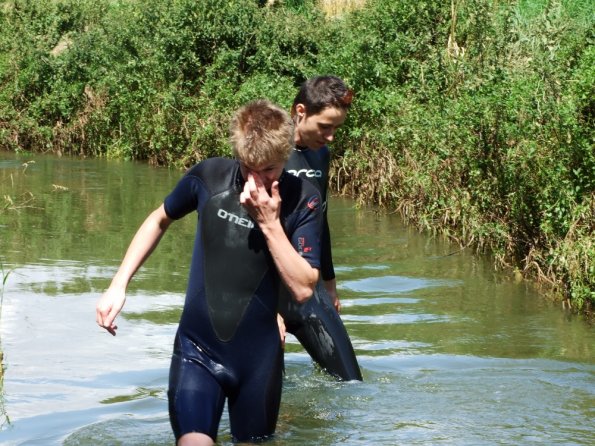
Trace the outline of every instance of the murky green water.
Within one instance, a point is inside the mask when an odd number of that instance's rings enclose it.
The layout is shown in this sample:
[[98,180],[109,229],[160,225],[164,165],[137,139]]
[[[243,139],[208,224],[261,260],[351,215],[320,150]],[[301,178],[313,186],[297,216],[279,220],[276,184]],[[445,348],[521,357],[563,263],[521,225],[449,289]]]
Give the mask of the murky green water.
[[[316,370],[294,339],[289,339],[283,400],[275,445],[447,445],[538,444],[590,445],[595,443],[595,331],[582,320],[545,301],[531,287],[495,273],[489,263],[404,227],[398,218],[355,209],[349,200],[333,199],[330,213],[344,320],[354,343],[366,380],[362,383],[338,383]],[[167,412],[166,392],[169,356],[184,293],[195,222],[190,217],[173,225],[158,249],[134,280],[116,338],[96,327],[93,306],[111,278],[135,230],[150,210],[157,206],[180,176],[180,172],[151,168],[143,164],[35,156],[18,158],[0,151],[0,259],[6,279],[1,310],[0,347],[4,354],[3,419],[0,442],[4,445],[172,445]],[[220,444],[231,444],[226,416],[220,427]]]

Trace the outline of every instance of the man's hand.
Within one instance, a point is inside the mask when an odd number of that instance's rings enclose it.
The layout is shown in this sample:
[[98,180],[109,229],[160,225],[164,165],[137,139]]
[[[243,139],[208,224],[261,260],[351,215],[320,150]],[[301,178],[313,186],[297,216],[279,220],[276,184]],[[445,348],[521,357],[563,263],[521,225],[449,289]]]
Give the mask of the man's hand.
[[273,182],[270,196],[261,179],[257,174],[249,173],[248,178],[245,183],[243,192],[240,195],[240,202],[248,212],[253,219],[262,227],[279,221],[279,216],[281,204],[278,181]]
[[277,314],[277,320],[280,336],[282,347],[283,348],[285,347],[286,331],[286,326],[285,326],[283,317],[279,314]]
[[116,317],[122,309],[126,299],[124,290],[113,288],[109,288],[101,297],[97,303],[96,308],[96,320],[99,326],[106,329],[111,334],[115,337],[118,326],[114,323]]
[[331,299],[332,304],[339,314],[341,310],[341,304],[338,295],[336,287],[336,279],[327,280],[323,281],[326,290],[328,294]]

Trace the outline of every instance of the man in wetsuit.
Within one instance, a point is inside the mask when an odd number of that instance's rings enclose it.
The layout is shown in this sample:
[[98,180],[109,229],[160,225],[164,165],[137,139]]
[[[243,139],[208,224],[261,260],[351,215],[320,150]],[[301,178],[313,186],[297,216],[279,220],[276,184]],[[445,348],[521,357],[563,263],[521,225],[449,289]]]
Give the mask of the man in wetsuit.
[[110,286],[97,303],[97,323],[114,335],[117,327],[113,321],[125,303],[125,290],[133,275],[157,245],[160,239],[172,222],[194,211],[198,212],[199,218],[185,303],[174,344],[168,393],[170,420],[178,445],[212,445],[216,440],[219,422],[227,398],[232,437],[238,441],[256,441],[274,434],[280,403],[282,379],[282,350],[276,320],[280,288],[285,290],[298,303],[310,298],[319,276],[321,216],[320,194],[312,185],[286,173],[283,168],[293,146],[293,125],[288,113],[267,101],[255,101],[241,108],[232,119],[231,138],[236,160],[218,158],[208,159],[191,168],[165,200],[144,222],[133,239],[123,261]]
[[362,375],[350,339],[338,313],[341,307],[336,288],[336,281],[332,257],[330,233],[327,217],[327,196],[330,155],[326,144],[332,141],[337,130],[344,122],[352,101],[352,93],[341,79],[335,76],[319,76],[310,79],[302,84],[294,100],[291,111],[295,126],[295,147],[285,167],[288,172],[312,183],[321,192],[324,212],[321,259],[321,270],[322,284],[318,284],[314,296],[304,305],[297,305],[290,299],[283,299],[279,311],[282,317],[279,323],[282,337],[285,329],[296,337],[315,361],[328,373],[343,380],[362,380]]

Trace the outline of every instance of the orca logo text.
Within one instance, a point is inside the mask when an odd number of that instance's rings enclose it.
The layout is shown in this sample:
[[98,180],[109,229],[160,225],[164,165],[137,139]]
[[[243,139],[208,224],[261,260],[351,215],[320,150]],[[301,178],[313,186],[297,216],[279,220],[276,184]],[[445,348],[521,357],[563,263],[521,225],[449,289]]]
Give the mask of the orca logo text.
[[309,178],[321,178],[322,176],[322,172],[321,170],[309,169],[303,169],[297,170],[291,169],[293,170],[288,170],[288,173],[298,177],[303,174],[304,175]]

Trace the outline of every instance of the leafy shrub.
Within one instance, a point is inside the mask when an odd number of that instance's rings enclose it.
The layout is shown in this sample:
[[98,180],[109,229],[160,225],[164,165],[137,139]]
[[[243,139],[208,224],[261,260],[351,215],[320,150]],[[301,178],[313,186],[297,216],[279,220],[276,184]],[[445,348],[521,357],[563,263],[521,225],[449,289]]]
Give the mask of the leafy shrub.
[[265,96],[288,108],[299,83],[313,75],[331,73],[343,77],[356,92],[354,106],[335,142],[332,186],[361,200],[400,210],[405,218],[423,228],[444,232],[463,244],[494,253],[501,265],[510,265],[552,283],[575,302],[577,308],[593,302],[593,194],[595,190],[594,111],[595,86],[594,7],[588,0],[524,0],[510,3],[485,0],[462,2],[367,0],[366,5],[328,18],[315,0],[273,2],[236,0],[54,1],[17,0],[0,2],[0,147],[15,150],[36,150],[148,160],[154,163],[187,166],[207,156],[230,155],[226,132],[231,112],[245,101]]

